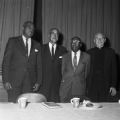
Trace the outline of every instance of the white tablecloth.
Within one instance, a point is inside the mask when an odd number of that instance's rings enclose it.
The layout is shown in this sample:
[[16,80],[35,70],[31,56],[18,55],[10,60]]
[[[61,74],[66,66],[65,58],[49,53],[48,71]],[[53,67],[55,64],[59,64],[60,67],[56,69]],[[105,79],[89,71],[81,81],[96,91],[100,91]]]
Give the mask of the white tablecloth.
[[8,103],[0,103],[0,120],[120,120],[120,104],[118,103],[98,103],[104,106],[102,107],[104,108],[90,109],[86,109],[82,107],[76,108],[78,109],[71,107],[73,106],[69,103],[67,103],[65,104],[61,103],[59,104],[63,107],[61,108],[55,108],[51,109],[44,106],[40,103],[29,103],[27,107],[25,109],[21,109],[18,104]]

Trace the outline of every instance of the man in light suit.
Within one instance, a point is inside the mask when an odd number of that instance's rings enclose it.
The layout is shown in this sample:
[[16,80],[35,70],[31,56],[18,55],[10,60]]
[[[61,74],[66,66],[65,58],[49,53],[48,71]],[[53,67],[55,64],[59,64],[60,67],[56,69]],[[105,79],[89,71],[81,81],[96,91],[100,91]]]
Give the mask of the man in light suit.
[[48,43],[44,45],[43,44],[42,50],[43,72],[43,79],[42,84],[40,88],[40,93],[42,93],[47,99],[47,101],[51,101],[58,102],[60,101],[59,95],[59,91],[61,80],[62,75],[61,72],[62,56],[67,52],[66,48],[62,46],[57,44],[57,43],[59,36],[59,30],[56,28],[52,28],[51,30],[50,28],[49,39],[49,43]]
[[85,98],[86,94],[86,81],[88,78],[90,66],[90,56],[86,53],[81,51],[81,49],[82,43],[80,38],[78,37],[73,37],[71,40],[71,51],[65,55],[63,56],[62,69],[62,80],[61,84],[60,93],[61,102],[70,102],[70,99],[73,97],[80,97]]
[[21,36],[17,37],[10,38],[7,43],[4,55],[2,67],[2,74],[4,86],[8,93],[8,101],[11,102],[16,102],[17,97],[21,94],[24,93],[30,92],[37,91],[41,83],[42,76],[41,61],[41,48],[39,44],[31,38],[33,36],[34,30],[34,26],[32,22],[30,21],[26,21],[23,25],[23,32]]

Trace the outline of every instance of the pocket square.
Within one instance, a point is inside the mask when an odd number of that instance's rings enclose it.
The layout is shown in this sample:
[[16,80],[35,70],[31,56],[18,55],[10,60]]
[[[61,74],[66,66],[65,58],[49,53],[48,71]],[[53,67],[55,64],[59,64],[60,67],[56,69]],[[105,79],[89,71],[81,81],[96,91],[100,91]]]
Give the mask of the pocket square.
[[35,49],[35,52],[38,52],[38,49]]
[[59,56],[59,58],[62,58],[62,56]]

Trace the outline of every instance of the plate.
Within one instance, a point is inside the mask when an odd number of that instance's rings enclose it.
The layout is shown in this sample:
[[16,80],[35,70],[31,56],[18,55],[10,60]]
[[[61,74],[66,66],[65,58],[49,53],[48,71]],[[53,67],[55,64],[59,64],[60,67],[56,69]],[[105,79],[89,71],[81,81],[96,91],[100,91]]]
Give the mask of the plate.
[[84,104],[80,105],[81,110],[82,109],[89,110],[93,110],[102,108],[104,107],[100,104],[94,103],[89,103],[91,105],[88,105],[88,103],[86,104]]

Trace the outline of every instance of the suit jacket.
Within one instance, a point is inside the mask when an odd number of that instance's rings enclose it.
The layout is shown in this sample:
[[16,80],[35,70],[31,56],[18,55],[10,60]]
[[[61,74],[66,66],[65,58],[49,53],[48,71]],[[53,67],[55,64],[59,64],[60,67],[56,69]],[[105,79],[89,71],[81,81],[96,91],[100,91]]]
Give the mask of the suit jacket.
[[[104,83],[101,84],[103,84],[105,88],[103,88],[105,93],[106,90],[108,95],[110,87],[116,87],[117,77],[117,71],[116,58],[114,50],[111,48],[103,48],[104,50],[104,60],[103,75]],[[90,90],[92,86],[93,83],[92,83],[95,76],[94,75],[94,67],[95,69],[94,63],[96,59],[96,49],[98,48],[94,47],[96,48],[90,48],[92,49],[88,50],[88,52],[91,56],[91,63],[90,76],[91,78],[89,82],[88,80],[88,84],[89,92],[91,92]],[[94,86],[95,89],[97,86]]]
[[45,95],[48,101],[53,101],[58,102],[59,100],[59,89],[62,75],[61,72],[62,59],[63,53],[64,55],[67,51],[65,47],[57,45],[54,57],[52,57],[49,49],[49,44],[45,44],[44,46],[43,44],[42,51],[42,58],[43,64],[42,62],[43,66],[43,80],[42,85],[40,89],[40,92]]
[[35,83],[37,83],[41,84],[42,75],[41,71],[42,71],[41,53],[41,48],[39,44],[35,41],[31,39],[31,49],[29,57],[27,56],[25,46],[23,41],[22,36],[17,37],[11,38],[10,38],[7,43],[4,55],[2,68],[3,82],[10,82],[12,86],[13,87],[17,87],[21,85],[23,80],[26,75],[27,74],[29,78],[28,78],[31,84],[31,89]]
[[87,53],[83,52],[81,52],[81,53],[78,65],[75,71],[74,70],[72,63],[71,51],[70,53],[69,51],[69,53],[63,56],[62,71],[62,80],[61,84],[60,93],[61,101],[65,102],[64,101],[64,99],[68,96],[66,95],[71,94],[73,96],[85,96],[86,90],[86,81],[89,74],[90,64],[90,57]]

